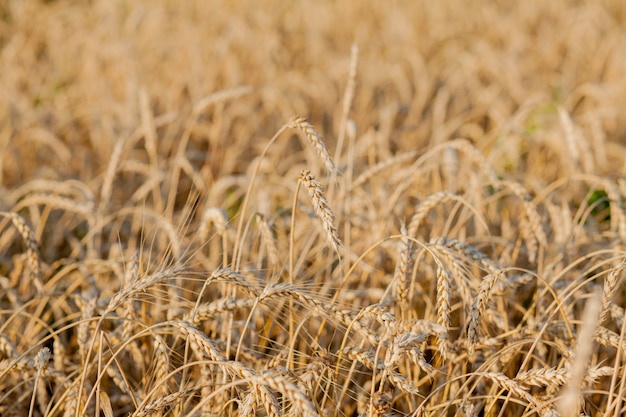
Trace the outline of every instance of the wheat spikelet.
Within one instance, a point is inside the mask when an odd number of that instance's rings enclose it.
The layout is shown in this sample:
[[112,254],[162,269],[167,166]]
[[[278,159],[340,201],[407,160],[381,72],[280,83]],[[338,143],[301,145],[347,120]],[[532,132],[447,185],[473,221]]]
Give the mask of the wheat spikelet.
[[272,232],[270,225],[266,216],[262,215],[261,213],[257,213],[258,225],[264,244],[267,249],[267,253],[269,261],[272,265],[278,265],[279,261],[279,254],[278,245],[276,240]]
[[14,206],[12,210],[17,211],[30,206],[39,205],[45,205],[51,208],[82,215],[86,218],[90,218],[94,212],[94,205],[93,201],[83,202],[79,202],[69,198],[52,194],[31,194]]
[[160,384],[156,396],[161,397],[167,395],[169,391],[166,378],[170,370],[170,358],[168,352],[167,346],[161,336],[157,334],[153,334],[154,340],[153,344],[154,348],[154,359],[155,375],[154,380],[155,384]]
[[107,313],[115,310],[119,307],[124,304],[124,302],[146,291],[150,288],[156,285],[179,276],[184,272],[184,269],[180,267],[175,266],[167,269],[157,271],[147,276],[137,280],[130,285],[124,287],[112,297],[105,311]]
[[409,223],[408,230],[408,236],[416,238],[418,229],[430,210],[439,205],[452,200],[460,198],[457,195],[447,191],[441,191],[429,196],[420,203],[412,217]]
[[240,417],[255,417],[256,414],[255,411],[257,403],[255,393],[253,390],[249,390],[242,401],[238,401],[238,409]]
[[208,282],[222,282],[226,283],[230,285],[234,285],[238,288],[242,290],[247,294],[252,297],[258,297],[259,293],[258,289],[252,284],[241,274],[229,268],[220,268],[215,270],[208,279]]
[[604,281],[602,295],[602,308],[599,320],[599,324],[602,324],[606,319],[609,316],[611,305],[612,300],[618,287],[619,279],[624,269],[626,269],[626,259],[624,259],[608,274]]
[[[131,335],[135,326],[135,314],[134,301],[130,298],[123,302],[122,311],[122,316],[125,320],[123,321],[122,338],[123,340],[127,340]],[[140,273],[139,256],[136,252],[131,258],[126,266],[126,270],[123,279],[123,285],[127,287],[131,286],[133,283],[140,279]]]
[[393,415],[390,413],[393,397],[390,392],[384,392],[376,391],[370,399],[369,404],[368,410],[365,415],[375,417],[390,417]]
[[465,139],[455,139],[445,143],[444,151],[449,152],[450,149],[455,149],[460,151],[467,155],[482,171],[484,175],[488,178],[489,182],[494,185],[498,183],[498,177],[490,164],[482,152],[475,147],[472,143]]
[[255,90],[250,86],[240,86],[235,88],[223,90],[218,91],[207,96],[203,98],[196,103],[193,108],[193,114],[197,115],[203,112],[206,108],[212,104],[240,97],[251,93]]
[[327,233],[328,238],[336,251],[338,251],[343,245],[340,239],[335,223],[335,216],[331,209],[327,201],[320,183],[316,179],[310,172],[309,170],[303,170],[298,177],[300,181],[307,189],[312,202],[315,213],[322,221],[323,226]]
[[[508,188],[521,200],[528,224],[528,228],[530,229],[530,233],[526,232],[526,228],[521,229],[527,238],[531,236],[538,241],[538,243],[544,247],[546,247],[548,243],[547,238],[543,229],[540,216],[536,207],[526,189],[519,183],[511,181],[500,181],[500,183]],[[529,258],[533,263],[537,251],[530,250]]]
[[0,335],[0,354],[8,358],[14,358],[18,356],[15,345],[4,335]]
[[34,231],[30,227],[22,217],[16,213],[10,212],[0,212],[1,215],[10,219],[25,243],[27,250],[27,254],[31,277],[31,281],[38,291],[43,291],[43,284],[41,281],[41,266],[38,246]]
[[568,114],[563,108],[559,106],[558,111],[559,120],[565,132],[564,136],[566,140],[567,148],[568,149],[571,162],[571,172],[580,172],[580,153],[577,144],[574,125],[571,119]]
[[275,371],[268,370],[257,376],[252,380],[257,384],[271,388],[290,400],[293,405],[299,410],[302,416],[311,417],[320,417],[314,405],[308,397],[292,382],[286,377]]
[[428,335],[421,333],[415,333],[409,332],[396,335],[390,343],[385,356],[384,364],[387,369],[392,369],[396,367],[400,360],[406,356],[408,356],[414,364],[418,365],[423,371],[430,375],[434,374],[434,368],[425,360],[424,356],[419,347],[419,345],[428,339]]
[[622,328],[624,320],[625,315],[624,308],[621,307],[614,303],[610,303],[610,315],[612,319],[613,320],[614,320],[618,328]]
[[597,342],[604,346],[609,346],[617,349],[621,349],[626,354],[626,340],[621,340],[620,335],[602,326],[598,326],[598,327],[595,331],[594,338]]
[[86,392],[86,388],[76,383],[71,386],[67,395],[64,402],[64,417],[76,417],[78,410],[83,410],[87,399],[85,392]]
[[340,309],[314,297],[302,290],[292,285],[284,283],[275,283],[267,286],[258,298],[258,303],[262,304],[273,298],[292,298],[308,308],[321,317],[333,319],[344,326],[355,330],[374,344],[378,343],[378,336],[369,328],[361,323],[350,310]]
[[539,409],[544,407],[533,395],[529,393],[527,388],[521,385],[516,381],[509,378],[501,372],[478,372],[477,375],[485,377],[495,383],[500,387],[508,391],[512,394],[526,401],[535,408]]
[[104,177],[102,182],[100,198],[100,203],[101,207],[105,207],[110,202],[112,191],[112,186],[122,154],[123,149],[125,144],[125,140],[118,140],[115,145],[111,154]]
[[516,381],[527,386],[535,386],[539,387],[544,386],[560,386],[565,384],[567,380],[568,374],[567,370],[564,368],[557,369],[552,367],[550,368],[545,368],[533,369],[519,373],[515,378]]
[[29,410],[34,411],[35,401],[37,401],[41,410],[45,410],[49,400],[49,396],[45,384],[43,384],[41,380],[48,367],[48,363],[51,357],[51,353],[49,347],[44,347],[40,349],[33,362],[33,365],[37,372],[35,377],[33,394],[32,395]]
[[478,264],[482,268],[489,273],[494,274],[501,270],[501,267],[480,250],[469,244],[461,241],[455,238],[445,237],[441,237],[437,238],[433,238],[429,244],[438,246],[458,252],[466,256]]
[[232,298],[228,297],[227,298],[223,298],[207,303],[200,304],[195,311],[190,311],[183,316],[182,320],[191,322],[195,327],[203,321],[210,319],[220,313],[233,311],[237,309],[250,309],[255,303],[253,299]]
[[[215,343],[208,338],[198,328],[194,327],[191,323],[182,321],[172,321],[172,325],[180,330],[188,339],[192,348],[201,359],[205,354],[211,360],[216,362],[228,372],[232,375],[242,378],[252,378],[256,376],[255,372],[251,369],[237,362],[228,361],[228,359],[218,348]],[[264,385],[254,386],[260,401],[264,406],[269,416],[278,417],[280,413],[277,401]]]
[[182,390],[166,395],[160,397],[147,403],[141,405],[132,415],[134,417],[147,417],[152,416],[156,413],[173,404],[178,401],[187,397],[195,391],[187,388],[187,390]]
[[436,301],[437,323],[447,330],[443,335],[439,335],[439,351],[443,359],[445,360],[448,348],[448,330],[450,327],[450,314],[451,310],[450,301],[450,285],[451,279],[449,271],[445,269],[441,263],[437,260],[437,290]]
[[75,299],[81,310],[81,320],[77,328],[77,340],[80,353],[83,363],[86,361],[87,353],[89,350],[89,342],[91,338],[93,323],[91,319],[95,316],[97,304],[97,299],[94,294],[86,293],[85,295],[86,299],[82,297]]
[[619,238],[626,241],[626,215],[622,204],[623,198],[614,182],[604,178],[591,177],[601,184],[605,190],[608,198],[610,202],[611,226],[617,228]]
[[473,304],[472,305],[470,313],[470,321],[468,329],[468,341],[470,354],[473,354],[473,347],[478,337],[477,333],[480,322],[480,318],[485,308],[490,293],[493,286],[504,273],[502,270],[495,274],[489,274],[484,277],[480,285],[477,295]]
[[203,243],[207,241],[209,234],[209,225],[214,225],[216,232],[221,236],[225,235],[228,222],[228,218],[227,214],[223,209],[215,207],[209,207],[204,211],[198,232],[198,240]]
[[305,118],[296,116],[291,119],[287,125],[291,128],[296,128],[302,130],[305,134],[310,143],[324,162],[329,173],[336,173],[336,168],[322,137],[315,129],[311,123]]
[[353,182],[351,185],[350,190],[353,190],[361,186],[371,178],[379,174],[386,169],[393,167],[397,167],[401,164],[405,162],[413,159],[417,156],[417,152],[413,151],[410,151],[385,159],[373,166],[368,168],[365,172],[361,173]]
[[401,230],[402,236],[402,247],[400,255],[400,261],[396,267],[394,275],[395,290],[398,298],[398,302],[400,306],[400,311],[404,313],[408,306],[407,297],[409,288],[408,287],[410,279],[412,273],[414,252],[413,247],[413,243],[407,234],[406,226],[403,223]]
[[385,377],[387,377],[390,382],[399,389],[408,394],[411,395],[421,396],[418,388],[410,382],[393,367],[389,367],[383,362],[377,361],[375,356],[371,351],[363,349],[351,347],[345,347],[342,351],[343,355],[366,366],[368,369],[381,371]]

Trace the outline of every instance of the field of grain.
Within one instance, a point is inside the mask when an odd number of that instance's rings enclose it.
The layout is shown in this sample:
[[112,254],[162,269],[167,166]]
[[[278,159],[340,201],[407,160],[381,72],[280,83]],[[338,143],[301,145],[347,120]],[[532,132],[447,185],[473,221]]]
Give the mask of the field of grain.
[[0,9],[0,416],[244,416],[399,417],[622,416],[626,411],[626,285],[626,4],[622,1],[405,1],[1,0]]

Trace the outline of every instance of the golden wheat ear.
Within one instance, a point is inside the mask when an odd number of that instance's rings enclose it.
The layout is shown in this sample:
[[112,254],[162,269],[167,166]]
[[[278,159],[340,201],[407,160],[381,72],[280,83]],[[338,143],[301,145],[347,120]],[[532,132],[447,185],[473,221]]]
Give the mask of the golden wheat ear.
[[335,173],[337,170],[335,164],[332,159],[322,137],[308,120],[303,117],[296,116],[290,120],[289,125],[292,128],[296,128],[302,130],[305,134],[310,143],[323,161],[329,173]]
[[343,245],[338,233],[335,223],[335,216],[328,203],[321,185],[311,173],[309,170],[303,170],[298,177],[300,183],[307,188],[315,213],[322,221],[323,227],[326,232],[328,238],[336,251],[338,251]]
[[41,263],[38,245],[34,231],[27,223],[25,219],[18,214],[13,212],[0,212],[0,215],[10,219],[12,223],[17,230],[24,242],[27,250],[27,256],[30,269],[30,278],[37,291],[43,291],[43,284],[41,280]]

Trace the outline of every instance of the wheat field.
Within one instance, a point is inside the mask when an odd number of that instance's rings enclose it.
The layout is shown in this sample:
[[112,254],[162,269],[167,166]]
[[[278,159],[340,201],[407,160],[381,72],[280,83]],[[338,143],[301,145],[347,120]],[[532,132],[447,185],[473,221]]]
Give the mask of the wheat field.
[[0,9],[0,416],[240,416],[401,417],[621,416],[626,413],[625,335],[626,215],[626,5],[622,0],[486,1],[347,1],[1,0]]

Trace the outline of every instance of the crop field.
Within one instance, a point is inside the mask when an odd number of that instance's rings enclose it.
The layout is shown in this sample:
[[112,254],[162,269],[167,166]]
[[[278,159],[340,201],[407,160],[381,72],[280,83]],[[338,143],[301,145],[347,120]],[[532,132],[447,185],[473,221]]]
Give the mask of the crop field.
[[626,415],[626,4],[623,0],[478,1],[86,0],[0,0],[0,416],[115,417],[119,416],[406,417],[617,417]]

